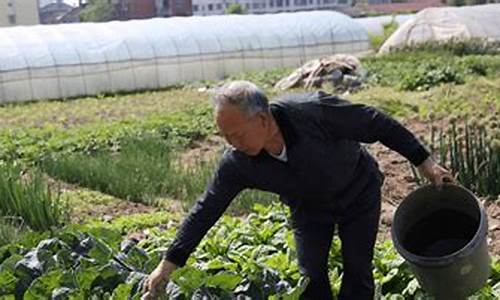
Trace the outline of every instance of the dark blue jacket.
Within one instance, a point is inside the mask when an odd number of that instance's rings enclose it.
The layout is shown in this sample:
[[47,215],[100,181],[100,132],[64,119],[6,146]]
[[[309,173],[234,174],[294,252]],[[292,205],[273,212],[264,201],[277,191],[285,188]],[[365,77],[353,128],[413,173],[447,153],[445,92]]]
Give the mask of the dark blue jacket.
[[361,104],[355,104],[320,91],[313,93],[289,95],[271,102],[270,109],[283,135],[287,149],[288,162],[279,161],[263,151],[254,158],[234,149],[229,149],[223,154],[212,180],[205,192],[192,208],[179,229],[176,237],[164,257],[179,266],[183,266],[189,256],[206,233],[220,217],[238,193],[247,188],[263,190],[279,194],[282,202],[290,206],[293,221],[298,222],[314,221],[319,222],[327,222],[347,212],[351,214],[367,208],[374,203],[365,203],[363,195],[375,188],[379,188],[384,179],[375,160],[360,143],[371,143],[379,141],[389,148],[398,152],[415,165],[419,165],[429,156],[429,152],[412,133],[395,120],[372,107]]

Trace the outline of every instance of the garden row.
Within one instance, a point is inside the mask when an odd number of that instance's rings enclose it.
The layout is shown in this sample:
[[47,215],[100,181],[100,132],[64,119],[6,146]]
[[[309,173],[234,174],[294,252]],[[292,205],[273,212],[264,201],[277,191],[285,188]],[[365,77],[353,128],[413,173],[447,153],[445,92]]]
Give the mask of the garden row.
[[[162,216],[157,221],[163,226],[144,229],[147,237],[139,242],[133,239],[122,240],[122,232],[134,227],[130,219],[125,228],[124,223],[108,224],[95,223],[82,226],[69,226],[56,232],[27,237],[23,240],[0,248],[0,295],[7,299],[139,299],[144,278],[155,268],[163,252],[174,236],[178,219],[171,220],[165,224],[169,216]],[[174,272],[166,289],[167,299],[297,299],[309,280],[299,273],[293,236],[285,208],[278,205],[265,206],[257,205],[245,219],[225,216],[212,228],[188,261],[187,266]],[[401,257],[395,252],[390,243],[377,244],[374,261],[374,274],[378,294],[386,299],[422,299],[426,297]],[[329,277],[335,294],[339,292],[342,274],[342,264],[339,239],[334,239],[329,258]],[[500,295],[500,263],[494,261],[489,282],[471,299],[497,299]],[[141,228],[142,220],[138,220],[136,229]]]

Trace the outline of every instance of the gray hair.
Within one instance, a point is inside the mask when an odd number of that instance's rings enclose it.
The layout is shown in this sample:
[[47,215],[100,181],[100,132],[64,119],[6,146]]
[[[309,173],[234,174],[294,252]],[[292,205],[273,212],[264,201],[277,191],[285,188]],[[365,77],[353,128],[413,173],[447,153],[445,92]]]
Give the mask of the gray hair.
[[256,85],[248,81],[233,81],[228,83],[227,83],[217,90],[212,100],[215,109],[217,110],[221,104],[228,103],[237,106],[246,117],[251,117],[260,112],[268,112],[269,110],[268,97]]

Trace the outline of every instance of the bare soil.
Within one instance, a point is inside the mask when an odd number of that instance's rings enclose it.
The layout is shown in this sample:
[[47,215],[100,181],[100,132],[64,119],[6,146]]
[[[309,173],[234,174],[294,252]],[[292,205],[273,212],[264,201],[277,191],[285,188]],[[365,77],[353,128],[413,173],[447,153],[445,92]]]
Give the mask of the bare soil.
[[[406,196],[418,187],[417,186],[410,168],[409,162],[403,157],[396,152],[391,150],[379,143],[367,145],[367,148],[370,152],[378,161],[381,169],[386,176],[382,191],[382,206],[378,240],[385,240],[391,238],[390,231],[393,215],[397,207]],[[480,198],[481,202],[484,206],[489,219],[489,224],[488,243],[491,254],[496,255],[500,255],[500,203]],[[418,136],[430,134],[428,125],[415,119],[404,121],[405,126]]]

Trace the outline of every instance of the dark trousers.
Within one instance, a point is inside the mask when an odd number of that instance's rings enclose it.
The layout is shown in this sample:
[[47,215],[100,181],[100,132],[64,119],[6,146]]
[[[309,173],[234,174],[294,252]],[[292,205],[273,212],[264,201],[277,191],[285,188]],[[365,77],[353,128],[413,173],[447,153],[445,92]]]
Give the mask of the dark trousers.
[[330,223],[322,223],[308,222],[296,225],[294,229],[300,272],[310,277],[310,282],[300,299],[315,300],[329,300],[333,298],[328,276],[328,256],[336,225],[338,226],[338,232],[342,247],[343,274],[341,287],[338,300],[372,300],[374,296],[374,284],[372,272],[372,267],[373,250],[377,233],[380,214],[380,190],[369,195],[369,199],[362,199],[372,204],[366,209],[353,214],[347,214],[345,218],[339,218]]

